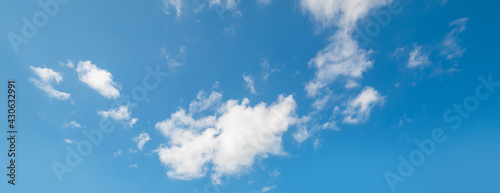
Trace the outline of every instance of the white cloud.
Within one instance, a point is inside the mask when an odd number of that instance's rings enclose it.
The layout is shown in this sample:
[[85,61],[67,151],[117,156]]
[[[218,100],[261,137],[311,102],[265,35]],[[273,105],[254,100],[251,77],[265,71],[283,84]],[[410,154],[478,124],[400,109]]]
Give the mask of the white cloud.
[[351,36],[357,21],[365,16],[372,10],[384,6],[390,2],[390,0],[300,0],[300,5],[303,12],[309,13],[320,29],[324,29],[334,26],[338,27],[336,33],[330,37],[330,43],[327,47],[323,49],[309,62],[309,66],[316,68],[315,78],[307,83],[305,89],[309,97],[315,97],[320,94],[322,89],[326,87],[340,77],[344,77],[349,81],[346,87],[348,88],[354,85],[356,79],[362,78],[362,73],[373,67],[373,62],[368,59],[372,52],[359,48],[358,44]]
[[[174,71],[177,67],[183,66],[185,64],[179,59],[182,59],[184,52],[178,52],[180,53],[180,54],[174,57],[170,56],[170,54],[168,54],[164,48],[161,48],[161,53],[165,58],[167,61],[167,65],[170,71]],[[180,48],[180,51],[181,51],[182,48]]]
[[182,109],[172,114],[170,118],[156,124],[156,129],[160,130],[169,141],[168,145],[163,145],[156,150],[162,163],[169,168],[167,174],[170,178],[186,180],[204,177],[209,170],[213,171],[211,176],[214,183],[220,183],[221,175],[239,175],[250,170],[256,158],[265,158],[271,155],[285,155],[282,145],[282,134],[297,121],[295,114],[296,104],[292,96],[285,97],[280,96],[276,102],[268,106],[264,103],[260,103],[253,107],[249,106],[249,100],[245,99],[240,103],[236,100],[230,100],[221,105],[214,115],[194,119],[192,114],[188,114]]
[[81,128],[81,125],[75,121],[71,121],[62,125],[64,126],[62,127],[70,127],[77,128]]
[[274,185],[272,186],[264,186],[261,191],[262,192],[267,192],[271,190],[276,188],[276,186]]
[[407,67],[411,68],[420,67],[418,66],[422,67],[427,65],[430,64],[427,54],[423,53],[422,46],[415,45],[413,50],[409,53],[409,59],[407,65]]
[[306,127],[300,127],[298,131],[293,134],[292,135],[297,142],[300,143],[301,143],[310,137],[309,133]]
[[76,144],[79,143],[75,141],[67,138],[63,141],[67,144]]
[[238,6],[239,2],[239,0],[208,0],[209,2],[210,7],[215,6],[213,5],[219,6],[227,10],[236,10]]
[[104,118],[110,118],[114,120],[114,121],[118,121],[122,122],[125,125],[131,127],[139,120],[136,118],[132,118],[131,115],[131,106],[132,105],[129,104],[125,105],[120,105],[116,108],[114,109],[110,109],[106,111],[100,110],[97,113]]
[[35,74],[39,78],[31,78],[30,81],[37,87],[43,91],[48,94],[49,97],[55,98],[61,100],[65,100],[69,99],[71,95],[68,93],[62,92],[54,89],[52,85],[53,81],[57,84],[59,84],[63,79],[60,73],[54,71],[54,70],[47,68],[36,67],[30,66],[30,68]]
[[250,93],[253,94],[257,94],[257,93],[254,86],[254,78],[250,75],[246,76],[248,75],[243,74],[243,78],[246,84],[245,87],[250,90]]
[[197,100],[193,100],[190,104],[189,107],[189,111],[192,113],[202,112],[202,111],[206,110],[215,105],[217,105],[221,103],[222,98],[222,94],[218,92],[213,91],[208,98],[206,96],[204,92],[202,91],[200,91],[197,96]]
[[138,168],[138,165],[136,164],[130,164],[129,167],[132,168]]
[[280,170],[278,169],[276,169],[272,171],[269,175],[271,177],[275,178],[279,176],[280,174]]
[[323,28],[330,27],[334,25],[348,31],[352,30],[352,29],[358,20],[364,17],[368,14],[370,10],[381,7],[387,4],[391,0],[300,0],[300,6],[304,12],[309,12],[314,20]]
[[347,108],[342,112],[345,116],[343,120],[344,123],[352,124],[356,124],[361,123],[367,121],[370,115],[371,109],[376,105],[384,102],[384,97],[376,90],[371,87],[365,87],[361,93],[355,98],[350,101],[347,105]]
[[107,111],[101,111],[103,110],[98,111],[98,114],[105,118],[111,117],[113,120],[120,121],[128,120],[130,119],[131,113],[129,109],[130,108],[129,106],[131,105],[124,105],[120,106],[116,109],[111,109]]
[[348,86],[352,86],[355,79],[358,79],[362,77],[362,73],[373,67],[373,62],[368,59],[372,51],[368,51],[359,48],[357,43],[350,37],[350,35],[342,31],[339,31],[332,37],[331,42],[327,47],[322,50],[309,62],[309,66],[316,68],[315,78],[306,84],[306,90],[309,97],[314,97],[320,94],[320,90],[326,87],[333,82],[339,77],[344,77],[348,79]]
[[70,60],[68,60],[67,63],[59,62],[60,65],[65,66],[69,68],[74,69],[74,65],[72,61]]
[[119,151],[113,153],[113,156],[116,157],[120,156],[122,153],[121,149],[117,150]]
[[133,126],[136,122],[137,124],[138,118],[132,118],[129,123],[129,126],[130,128],[133,127]]
[[175,10],[176,14],[176,16],[178,19],[181,18],[182,14],[182,8],[183,4],[181,0],[164,0],[164,11],[166,14],[170,14],[169,9],[172,8]]
[[450,26],[454,27],[446,36],[444,40],[441,43],[442,47],[441,54],[446,56],[448,60],[451,60],[462,56],[466,49],[461,47],[458,42],[458,36],[460,33],[466,29],[466,25],[469,20],[467,17],[463,17],[465,18],[461,18],[454,21],[449,24]]
[[151,139],[148,133],[144,132],[143,132],[137,136],[132,139],[132,140],[137,143],[138,147],[139,150],[143,150],[144,145],[149,141],[151,140]]
[[79,80],[86,84],[91,88],[99,92],[103,96],[107,98],[111,98],[115,99],[120,96],[120,92],[119,92],[117,83],[113,81],[113,75],[109,72],[96,66],[96,65],[91,63],[91,61],[80,61],[77,66],[76,70],[79,76]]

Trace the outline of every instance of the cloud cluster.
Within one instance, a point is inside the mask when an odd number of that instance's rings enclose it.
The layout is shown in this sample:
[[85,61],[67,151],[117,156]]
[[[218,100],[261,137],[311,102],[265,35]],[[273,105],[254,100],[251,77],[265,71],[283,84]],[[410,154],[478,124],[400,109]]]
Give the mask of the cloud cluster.
[[265,158],[271,155],[285,155],[282,145],[282,135],[289,127],[297,122],[295,115],[296,104],[292,96],[279,96],[276,102],[270,105],[259,103],[253,107],[249,105],[249,99],[244,99],[240,102],[236,100],[229,100],[222,104],[213,115],[196,118],[194,114],[188,113],[182,108],[172,114],[170,118],[156,124],[156,128],[168,139],[168,144],[160,146],[156,151],[162,163],[168,167],[167,175],[172,178],[187,180],[204,177],[211,170],[213,183],[219,183],[222,175],[239,175],[251,169],[256,158]]
[[54,83],[59,84],[63,79],[60,73],[54,71],[54,70],[47,68],[36,67],[30,66],[30,68],[37,76],[37,78],[31,78],[30,81],[37,87],[46,93],[50,97],[55,98],[61,100],[65,100],[69,99],[71,95],[68,93],[62,92],[54,89],[52,85],[52,83]]
[[[305,85],[305,89],[307,96],[315,100],[312,104],[313,110],[307,117],[311,118],[308,128],[302,127],[293,134],[295,140],[299,143],[304,141],[319,131],[325,129],[331,129],[338,130],[336,117],[341,111],[344,118],[342,123],[351,124],[357,124],[368,120],[371,108],[376,104],[381,103],[383,99],[378,91],[370,87],[365,87],[356,98],[345,102],[342,100],[350,98],[351,92],[362,85],[358,81],[363,78],[363,74],[372,68],[374,63],[370,58],[374,51],[361,48],[353,36],[358,21],[365,17],[373,10],[380,8],[389,4],[392,0],[300,0],[299,4],[303,12],[310,15],[311,20],[316,24],[318,32],[325,30],[325,29],[335,27],[336,31],[328,38],[329,44],[318,52],[315,57],[310,60],[308,65],[315,70],[314,76]],[[327,110],[327,106],[333,103],[332,101],[340,103],[340,105],[335,105],[331,115],[326,122],[322,122],[322,117],[325,113],[319,114],[322,111]],[[331,90],[332,83],[342,83],[345,90],[350,92],[340,93],[339,89],[335,89],[335,93]],[[319,147],[319,140],[316,138],[315,147]],[[343,106],[344,110],[339,110]]]

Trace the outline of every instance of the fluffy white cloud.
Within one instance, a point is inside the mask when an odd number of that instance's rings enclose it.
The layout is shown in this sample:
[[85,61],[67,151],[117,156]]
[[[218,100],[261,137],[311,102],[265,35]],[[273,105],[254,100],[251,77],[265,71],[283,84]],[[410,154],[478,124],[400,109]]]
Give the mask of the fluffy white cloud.
[[37,77],[38,78],[31,78],[30,81],[37,87],[46,93],[50,97],[55,98],[61,100],[65,100],[69,99],[71,95],[68,93],[62,92],[54,89],[52,85],[53,81],[57,84],[59,84],[63,79],[60,73],[54,71],[54,70],[47,68],[36,67],[30,66],[30,69],[34,72]]
[[104,118],[110,118],[114,120],[115,121],[119,121],[130,127],[131,127],[139,120],[136,118],[132,118],[131,115],[131,105],[127,104],[128,105],[120,105],[116,108],[114,109],[110,109],[106,111],[100,110],[97,113]]
[[91,61],[81,61],[77,64],[77,68],[76,70],[79,76],[79,80],[86,84],[93,89],[99,92],[103,96],[107,98],[111,98],[115,99],[119,97],[120,93],[118,89],[119,87],[116,82],[113,81],[113,75],[109,72],[96,66],[96,65],[91,63]]
[[250,75],[246,76],[248,75],[243,74],[243,78],[246,84],[245,87],[250,90],[250,93],[253,94],[257,94],[257,93],[254,86],[254,78]]
[[442,47],[441,54],[446,56],[448,60],[451,60],[455,58],[460,57],[462,56],[466,49],[467,48],[462,48],[458,43],[457,39],[459,34],[466,29],[466,23],[470,20],[466,17],[455,20],[449,24],[449,25],[453,27],[453,29],[448,33],[447,34],[445,38],[441,43]]
[[415,45],[413,50],[409,53],[409,57],[407,65],[407,67],[411,68],[420,67],[418,66],[422,67],[427,65],[430,64],[427,54],[423,53],[422,46]]
[[123,105],[121,106],[120,106],[116,109],[111,109],[107,111],[103,111],[103,110],[98,111],[98,114],[105,118],[107,118],[109,117],[117,121],[129,120],[131,115],[129,108],[130,105]]
[[132,118],[129,123],[129,127],[133,127],[133,126],[136,122],[137,124],[138,118]]
[[344,123],[352,124],[356,124],[361,123],[367,121],[370,115],[371,109],[376,105],[384,102],[384,98],[378,91],[371,87],[365,87],[361,93],[355,98],[350,101],[347,105],[347,108],[342,112],[345,116],[343,120]]
[[62,125],[64,126],[62,127],[69,127],[80,128],[81,126],[80,124],[75,121],[71,121]]
[[297,121],[295,114],[296,104],[292,96],[285,97],[280,96],[276,102],[268,106],[264,103],[260,103],[253,107],[249,106],[249,100],[245,99],[240,103],[236,100],[230,100],[221,105],[214,115],[194,119],[192,114],[188,114],[182,109],[172,114],[170,118],[156,124],[156,128],[169,140],[169,144],[161,146],[156,150],[162,163],[168,167],[167,175],[172,178],[187,180],[204,177],[209,170],[213,170],[212,181],[219,184],[221,175],[238,175],[250,170],[256,158],[265,158],[271,155],[285,155],[282,145],[282,134]]
[[148,133],[144,132],[142,132],[142,133],[132,139],[135,143],[136,141],[139,150],[143,150],[144,145],[149,141],[151,140],[151,139]]
[[204,92],[202,91],[200,91],[197,96],[197,100],[195,100],[190,103],[189,110],[191,113],[195,113],[203,111],[208,109],[213,106],[221,103],[222,98],[222,94],[218,92],[213,91],[208,98],[206,96]]

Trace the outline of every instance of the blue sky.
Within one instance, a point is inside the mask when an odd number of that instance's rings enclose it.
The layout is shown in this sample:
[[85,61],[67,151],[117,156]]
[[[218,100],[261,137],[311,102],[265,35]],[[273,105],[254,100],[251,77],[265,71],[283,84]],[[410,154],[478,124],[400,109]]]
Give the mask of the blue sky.
[[[301,0],[287,1],[265,0],[228,0],[84,1],[1,1],[0,74],[2,81],[15,80],[17,92],[18,162],[16,186],[9,185],[3,168],[0,188],[13,192],[336,192],[499,192],[499,140],[500,77],[496,45],[500,43],[496,2],[376,0],[356,1],[334,0]],[[9,143],[3,139],[0,144],[6,152]],[[5,155],[0,157],[3,167],[9,162]],[[7,115],[6,108],[1,111],[2,117]],[[0,99],[7,101],[5,93]]]

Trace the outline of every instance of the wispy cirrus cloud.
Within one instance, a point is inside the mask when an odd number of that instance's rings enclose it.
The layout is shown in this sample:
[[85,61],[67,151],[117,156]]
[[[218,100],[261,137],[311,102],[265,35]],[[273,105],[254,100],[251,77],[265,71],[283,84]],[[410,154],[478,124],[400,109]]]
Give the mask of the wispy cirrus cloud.
[[51,69],[44,67],[36,67],[30,66],[30,69],[34,72],[37,77],[38,78],[31,78],[30,81],[37,87],[43,91],[50,97],[55,98],[61,100],[66,100],[70,98],[71,94],[64,92],[59,91],[53,88],[53,83],[58,84],[63,81],[63,78],[61,74]]
[[462,48],[462,47],[459,43],[458,35],[466,29],[466,25],[469,20],[469,18],[465,17],[455,20],[448,25],[454,28],[449,32],[441,43],[441,54],[445,56],[448,60],[452,60],[456,58],[462,57],[463,53],[465,52],[466,48]]
[[407,67],[410,68],[420,67],[424,67],[430,64],[429,57],[428,59],[428,54],[424,53],[423,48],[422,46],[415,45],[413,50],[409,52],[409,58],[407,63]]
[[243,78],[245,83],[245,88],[249,89],[249,90],[251,94],[257,94],[254,84],[255,84],[255,81],[252,75],[249,75],[243,74]]

